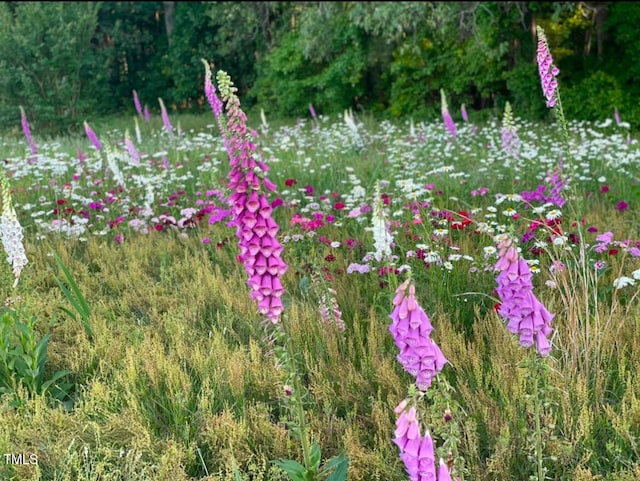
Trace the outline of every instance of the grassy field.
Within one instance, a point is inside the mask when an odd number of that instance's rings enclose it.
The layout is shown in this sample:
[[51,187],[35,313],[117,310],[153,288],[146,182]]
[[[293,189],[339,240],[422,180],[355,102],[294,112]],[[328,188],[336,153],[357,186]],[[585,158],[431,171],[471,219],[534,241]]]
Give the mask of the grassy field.
[[[297,380],[310,440],[317,440],[325,459],[344,451],[349,461],[349,480],[407,480],[394,438],[397,405],[408,396],[417,404],[422,429],[431,431],[438,457],[454,459],[458,474],[471,481],[528,480],[543,462],[547,479],[573,481],[630,481],[640,479],[640,313],[637,302],[640,283],[640,144],[617,123],[570,123],[568,145],[557,127],[514,120],[520,147],[507,153],[502,144],[500,119],[480,124],[458,122],[455,138],[434,118],[393,122],[355,115],[353,125],[342,116],[310,118],[273,127],[254,117],[256,156],[266,162],[279,206],[272,210],[285,263],[282,325],[291,362],[284,366],[271,325],[250,298],[234,227],[227,226],[229,158],[213,116],[172,119],[172,135],[159,119],[115,119],[91,126],[103,145],[98,152],[85,136],[41,140],[34,131],[35,155],[18,131],[1,139],[0,149],[28,260],[14,289],[14,274],[8,262],[0,265],[2,297],[6,299],[0,334],[1,417],[0,452],[24,456],[0,460],[0,475],[7,480],[288,480],[273,459],[304,460],[301,442],[296,436],[300,413],[291,410],[290,379]],[[539,376],[529,367],[536,351],[521,347],[497,311],[496,238],[512,235],[532,271],[536,296],[554,315],[551,355],[538,360]],[[415,393],[414,380],[395,359],[399,352],[389,331],[395,290],[410,275],[416,287],[416,298],[433,323],[432,337],[449,361],[424,396]],[[393,239],[390,256],[377,257],[372,214],[380,212]],[[553,189],[552,173],[560,172],[562,207],[544,198]],[[137,152],[126,149],[125,136],[133,142]]]

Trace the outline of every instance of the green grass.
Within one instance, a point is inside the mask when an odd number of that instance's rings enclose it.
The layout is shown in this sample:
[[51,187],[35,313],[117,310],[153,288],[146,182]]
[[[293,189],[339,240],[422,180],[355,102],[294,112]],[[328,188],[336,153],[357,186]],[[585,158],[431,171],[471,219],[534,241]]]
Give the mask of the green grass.
[[[235,465],[245,480],[275,481],[287,478],[270,460],[301,459],[300,445],[288,430],[283,388],[287,375],[277,364],[261,318],[249,298],[245,272],[237,261],[235,230],[222,223],[140,234],[122,224],[103,235],[86,234],[84,240],[42,233],[25,205],[38,203],[39,194],[53,202],[65,194],[59,184],[33,193],[31,176],[11,180],[15,205],[24,228],[28,263],[14,292],[11,269],[4,261],[0,267],[2,297],[21,295],[20,308],[36,317],[36,335],[49,337],[46,377],[67,369],[72,387],[64,405],[46,396],[18,390],[19,408],[8,394],[0,398],[1,453],[35,453],[38,465],[0,464],[0,477],[11,480],[233,480]],[[285,199],[299,202],[276,210],[281,238],[304,232],[289,221],[312,201],[297,189],[309,185],[330,200],[323,209],[339,221],[320,228],[315,238],[285,243],[285,323],[300,362],[300,375],[310,394],[306,408],[311,431],[327,459],[344,449],[350,461],[349,480],[407,480],[393,437],[396,407],[413,381],[396,360],[397,350],[388,329],[394,289],[405,275],[346,274],[347,267],[373,249],[369,213],[362,223],[331,207],[337,201],[348,201],[356,179],[367,193],[353,204],[370,203],[376,180],[389,180],[390,210],[399,264],[412,264],[417,298],[434,322],[433,338],[451,362],[440,375],[454,387],[453,399],[460,407],[460,452],[465,458],[470,480],[527,479],[534,469],[530,454],[528,415],[532,412],[525,369],[518,366],[529,355],[506,330],[494,307],[495,274],[482,271],[496,260],[483,258],[482,247],[493,245],[490,235],[450,229],[446,238],[433,237],[431,209],[478,210],[476,222],[495,205],[497,224],[523,235],[527,225],[499,213],[513,204],[523,215],[536,217],[516,203],[496,205],[493,194],[535,190],[557,133],[547,126],[520,123],[520,133],[530,130],[540,151],[536,159],[503,166],[499,151],[482,146],[500,137],[490,122],[451,147],[430,133],[442,128],[439,124],[427,124],[425,144],[407,143],[408,123],[381,124],[368,117],[362,127],[366,147],[358,149],[328,120],[314,133],[308,124],[275,126],[256,143],[272,152],[269,175]],[[626,276],[639,267],[637,258],[603,254],[609,265],[594,287],[579,290],[588,275],[573,264],[572,277],[555,289],[545,286],[551,261],[557,257],[572,266],[572,253],[552,249],[540,258],[535,292],[555,315],[554,351],[548,360],[550,389],[544,417],[548,478],[565,481],[631,481],[640,477],[640,313],[633,288],[616,291],[610,286],[621,270]],[[574,197],[568,201],[582,211],[575,218],[567,206],[562,226],[570,233],[573,219],[615,233],[615,239],[638,239],[636,186],[629,182],[638,171],[636,143],[612,155],[633,155],[626,175],[591,152],[580,160],[590,165],[588,176],[579,165],[571,171]],[[187,192],[181,205],[157,207],[179,217],[179,209],[194,205],[195,191],[218,188],[229,167],[223,152],[213,139],[181,149],[157,133],[161,126],[157,117],[150,126],[141,121],[144,152],[166,149],[172,162],[182,159],[185,165],[171,172],[194,175],[164,187],[166,194],[183,187]],[[319,321],[316,291],[307,283],[306,263],[325,270],[343,314],[345,333]],[[404,255],[423,242],[442,254],[470,254],[474,259],[452,261],[453,270],[434,266],[427,269]],[[397,180],[436,184],[434,191],[419,194],[431,204],[420,209],[422,223],[414,225]],[[130,118],[89,121],[103,140],[124,138],[125,128],[135,137]],[[179,118],[182,130],[217,134],[212,116]],[[76,143],[97,159],[84,137],[49,148],[75,157]],[[425,399],[425,424],[435,432],[444,426],[441,413],[430,411]],[[9,139],[0,147],[7,158],[24,155],[26,147]],[[196,170],[206,154],[219,161],[214,172]],[[453,164],[459,178],[431,170]],[[335,248],[317,241],[320,235],[344,245]],[[469,192],[484,185],[492,195],[472,196]],[[611,191],[601,195],[599,177],[605,176]],[[632,205],[626,213],[614,210],[621,199]],[[105,184],[94,188],[104,193],[116,185],[106,177]],[[130,186],[131,204],[145,196]],[[361,246],[346,248],[346,239],[357,239]],[[61,179],[70,182],[74,160]],[[107,218],[116,217],[120,204],[115,202]],[[121,162],[125,176],[138,171]],[[580,360],[588,354],[592,360],[589,370]],[[89,183],[77,187],[88,199]],[[125,235],[121,245],[114,240],[115,232]],[[291,145],[280,140],[288,129]],[[284,185],[288,178],[297,179],[294,187]],[[479,270],[474,276],[467,272],[472,264]],[[596,234],[584,234],[592,244]],[[95,220],[97,231],[106,222]]]

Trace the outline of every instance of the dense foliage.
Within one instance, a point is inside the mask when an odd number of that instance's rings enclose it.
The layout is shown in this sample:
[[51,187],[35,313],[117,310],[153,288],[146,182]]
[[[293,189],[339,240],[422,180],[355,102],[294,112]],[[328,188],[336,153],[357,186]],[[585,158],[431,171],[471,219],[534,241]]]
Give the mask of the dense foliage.
[[632,101],[640,92],[638,77],[636,27],[640,14],[640,5],[628,2],[98,2],[86,3],[60,2],[8,2],[0,5],[0,119],[6,130],[18,126],[20,103],[39,130],[79,129],[88,114],[133,111],[131,92],[135,89],[152,111],[159,111],[158,100],[161,96],[172,111],[204,112],[200,58],[207,58],[233,75],[247,106],[262,106],[268,114],[291,117],[306,115],[310,102],[319,113],[338,112],[346,108],[363,109],[393,116],[437,114],[440,88],[446,89],[452,105],[466,104],[470,110],[500,112],[509,100],[521,114],[533,119],[543,119],[548,113],[530,94],[539,87],[535,65],[536,25],[544,26],[556,56],[570,109],[566,113],[570,119],[606,119],[616,107],[633,126],[640,124],[640,108]]

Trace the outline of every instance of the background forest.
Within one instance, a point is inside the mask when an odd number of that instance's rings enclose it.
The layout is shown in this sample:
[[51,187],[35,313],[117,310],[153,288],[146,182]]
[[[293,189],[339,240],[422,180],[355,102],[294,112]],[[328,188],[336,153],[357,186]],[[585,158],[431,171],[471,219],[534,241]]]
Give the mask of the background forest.
[[536,64],[536,25],[543,25],[560,71],[567,118],[595,120],[610,117],[615,107],[633,127],[640,125],[640,105],[636,102],[640,89],[640,48],[636,36],[640,19],[640,4],[629,2],[143,2],[2,2],[0,10],[0,130],[18,129],[21,104],[36,129],[52,133],[80,129],[84,118],[133,111],[132,89],[152,111],[158,111],[158,98],[162,98],[171,112],[205,112],[201,57],[212,61],[216,69],[224,69],[235,79],[245,108],[261,106],[268,115],[289,118],[307,115],[310,102],[318,113],[330,114],[351,107],[385,116],[438,115],[441,88],[446,89],[451,105],[465,104],[470,111],[501,112],[507,100],[515,106],[517,115],[534,120],[546,117],[549,111],[532,92],[540,88]]

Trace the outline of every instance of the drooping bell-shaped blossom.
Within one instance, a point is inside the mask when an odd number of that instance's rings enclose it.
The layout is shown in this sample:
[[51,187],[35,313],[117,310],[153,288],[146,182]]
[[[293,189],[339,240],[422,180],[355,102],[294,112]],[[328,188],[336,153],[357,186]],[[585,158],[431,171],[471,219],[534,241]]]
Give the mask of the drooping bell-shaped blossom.
[[553,59],[550,52],[544,30],[539,26],[537,26],[537,35],[538,39],[537,54],[537,62],[543,93],[546,99],[546,103],[547,107],[551,108],[555,106],[557,102],[557,90],[558,84],[556,77],[559,73],[559,69],[553,63]]
[[[230,162],[231,169],[228,176],[230,193],[229,197],[232,219],[231,224],[236,227],[236,234],[240,253],[238,259],[242,262],[248,277],[247,283],[251,290],[250,297],[257,303],[259,312],[264,315],[273,323],[279,323],[283,309],[282,297],[285,291],[280,279],[288,267],[281,257],[283,247],[277,239],[279,227],[272,216],[273,206],[268,200],[267,193],[275,191],[275,185],[265,176],[269,168],[255,157],[256,147],[246,126],[246,116],[240,106],[240,101],[235,94],[236,90],[228,74],[222,71],[218,72],[217,78],[221,99],[217,95],[211,79],[210,69],[205,61],[207,73],[205,77],[205,92],[219,125]],[[223,122],[222,109],[225,104],[227,121]]]
[[464,122],[468,122],[469,121],[468,114],[465,104],[463,103],[461,106],[461,115]]
[[102,146],[102,142],[100,141],[95,133],[86,121],[84,123],[85,131],[88,137],[92,144],[98,151],[101,150]]
[[11,265],[15,280],[13,286],[15,288],[19,281],[22,270],[28,262],[23,243],[23,229],[17,218],[15,210],[13,206],[8,182],[5,176],[0,173],[0,196],[2,204],[2,212],[0,216],[0,239],[7,255],[7,261]]
[[336,323],[335,324],[340,333],[345,331],[345,325],[342,316],[342,312],[335,296],[338,293],[332,288],[327,288],[326,293],[323,293],[320,299],[318,310],[320,315],[321,321],[326,324]]
[[548,175],[546,179],[550,186],[550,195],[547,197],[545,197],[545,201],[550,202],[556,205],[561,208],[565,205],[566,201],[562,196],[562,190],[564,189],[566,182],[561,176],[561,168],[557,168],[554,172]]
[[526,261],[520,257],[515,247],[510,239],[503,239],[498,242],[498,260],[494,268],[500,272],[496,280],[498,285],[496,291],[501,300],[501,304],[498,312],[507,322],[507,330],[513,334],[519,336],[520,345],[526,348],[531,347],[535,344],[539,353],[544,356],[548,355],[552,349],[548,338],[552,333],[551,322],[554,317],[538,299],[533,292],[532,273]]
[[418,303],[415,297],[415,286],[409,278],[398,287],[393,301],[394,307],[390,317],[393,321],[389,328],[396,345],[400,350],[397,359],[407,372],[416,378],[416,385],[419,390],[426,391],[432,383],[432,379],[441,371],[444,365],[448,362],[439,347],[430,337],[433,328],[428,316]]
[[21,118],[21,123],[24,135],[26,139],[30,149],[30,151],[33,156],[37,155],[37,146],[35,142],[32,137],[29,123],[24,110],[22,106],[20,106]]
[[170,137],[173,137],[173,128],[169,118],[167,110],[163,101],[162,98],[158,98],[161,110],[161,116],[165,130],[169,133]]
[[439,466],[437,472],[437,481],[452,481],[452,479],[450,471],[448,466],[445,461],[441,458],[440,459]]
[[510,103],[506,101],[503,117],[502,128],[501,133],[502,147],[505,152],[512,157],[517,158],[519,157],[520,142],[515,123]]
[[125,147],[130,157],[135,165],[140,165],[140,155],[137,150],[134,144],[129,135],[129,131],[127,129],[125,132],[125,139],[124,141]]
[[143,115],[142,107],[139,98],[137,91],[135,89],[132,91],[133,97],[134,106],[138,115],[142,117]]
[[375,197],[373,204],[372,221],[372,227],[371,229],[373,234],[375,251],[374,256],[378,262],[391,257],[392,253],[391,249],[393,241],[393,237],[387,224],[387,218],[384,211],[384,207],[380,192],[380,185],[378,181],[376,186]]
[[406,398],[393,410],[398,416],[396,423],[396,428],[393,441],[400,449],[400,456],[411,481],[425,481],[429,480],[436,481],[436,474],[434,447],[433,440],[428,432],[421,436],[419,423],[415,406],[411,406],[408,410]]
[[445,93],[443,89],[440,90],[441,96],[441,112],[444,124],[446,128],[454,139],[456,138],[457,132],[456,126],[449,112]]

